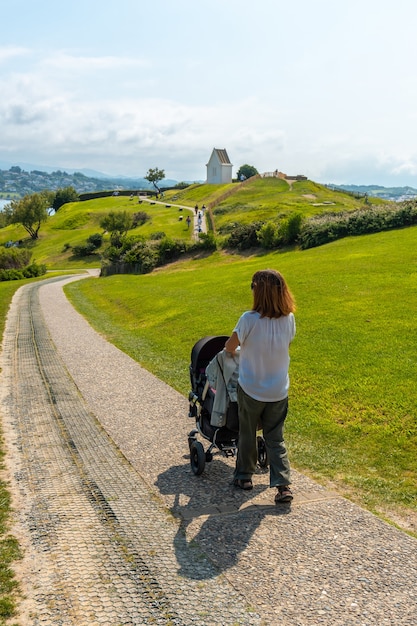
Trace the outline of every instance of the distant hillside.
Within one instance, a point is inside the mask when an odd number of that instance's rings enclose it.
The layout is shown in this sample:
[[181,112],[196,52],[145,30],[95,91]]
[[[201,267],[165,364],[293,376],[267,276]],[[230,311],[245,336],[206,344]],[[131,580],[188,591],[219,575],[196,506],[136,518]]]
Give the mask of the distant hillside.
[[[0,170],[0,198],[9,199],[15,197],[19,197],[46,189],[55,190],[71,186],[75,188],[78,193],[83,193],[105,191],[116,189],[144,190],[153,188],[153,185],[143,178],[129,178],[125,177],[115,178],[104,178],[99,175],[95,176],[88,176],[80,172],[69,173],[61,170],[50,172],[35,170],[27,171],[18,166],[14,166],[7,170]],[[161,186],[171,187],[176,185],[178,181],[168,180],[163,180]]]
[[337,190],[344,190],[356,194],[366,195],[380,198],[388,200],[401,201],[417,197],[417,189],[408,186],[402,187],[385,187],[377,185],[337,185],[329,184],[328,187]]

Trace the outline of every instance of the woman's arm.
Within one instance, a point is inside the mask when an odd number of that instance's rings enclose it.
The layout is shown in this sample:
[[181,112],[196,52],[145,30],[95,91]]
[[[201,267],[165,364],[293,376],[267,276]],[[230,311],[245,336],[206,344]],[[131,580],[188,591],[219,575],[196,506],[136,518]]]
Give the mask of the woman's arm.
[[234,331],[231,336],[226,342],[225,344],[225,348],[226,352],[234,354],[236,350],[240,343],[236,332]]

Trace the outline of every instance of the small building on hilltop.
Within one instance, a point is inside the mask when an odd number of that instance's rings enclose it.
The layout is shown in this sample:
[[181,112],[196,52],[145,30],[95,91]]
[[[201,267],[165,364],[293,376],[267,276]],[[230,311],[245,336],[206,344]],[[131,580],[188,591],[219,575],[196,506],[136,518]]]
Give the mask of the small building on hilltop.
[[218,149],[214,148],[210,157],[209,161],[206,166],[207,168],[207,184],[223,184],[232,182],[232,164],[225,149]]

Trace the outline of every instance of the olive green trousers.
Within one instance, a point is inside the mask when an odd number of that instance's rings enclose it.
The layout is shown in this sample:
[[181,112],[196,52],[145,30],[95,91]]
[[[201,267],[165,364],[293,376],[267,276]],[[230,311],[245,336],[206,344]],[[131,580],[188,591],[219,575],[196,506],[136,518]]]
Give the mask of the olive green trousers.
[[234,479],[246,480],[251,478],[256,468],[258,456],[257,447],[257,430],[262,428],[268,456],[270,471],[270,487],[290,484],[290,466],[283,435],[284,425],[288,410],[288,398],[274,402],[264,402],[256,400],[244,392],[242,388],[238,386],[237,394],[239,415],[239,428],[238,447]]

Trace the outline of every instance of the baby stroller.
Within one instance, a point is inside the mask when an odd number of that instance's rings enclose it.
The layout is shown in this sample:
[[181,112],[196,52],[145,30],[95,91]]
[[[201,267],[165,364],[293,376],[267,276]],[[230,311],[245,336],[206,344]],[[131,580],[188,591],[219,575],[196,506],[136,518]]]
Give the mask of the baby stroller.
[[[195,475],[200,475],[204,470],[206,462],[211,462],[216,451],[227,457],[236,455],[239,428],[237,402],[229,400],[226,415],[226,425],[218,427],[212,425],[212,413],[216,391],[210,387],[205,370],[209,364],[223,348],[228,336],[206,336],[199,340],[193,347],[191,353],[190,374],[191,390],[189,394],[189,417],[195,418],[195,427],[188,435],[191,469]],[[268,461],[264,438],[258,435],[257,439],[258,451],[258,462],[261,468],[268,467]],[[199,435],[210,444],[207,451],[198,439]],[[236,376],[231,379],[231,384],[237,384],[237,371]]]

